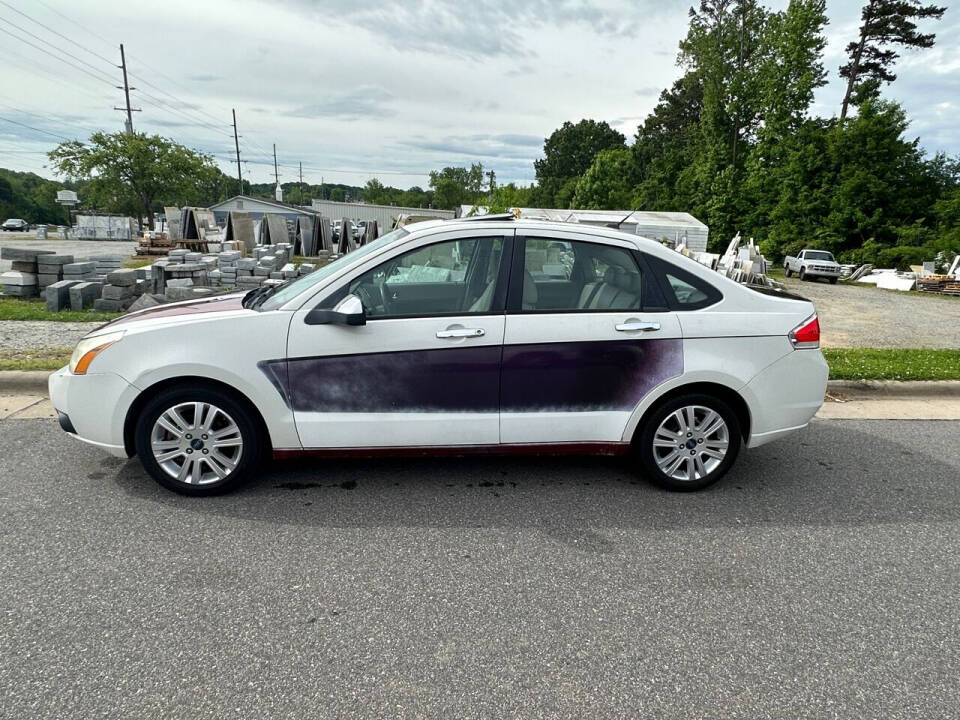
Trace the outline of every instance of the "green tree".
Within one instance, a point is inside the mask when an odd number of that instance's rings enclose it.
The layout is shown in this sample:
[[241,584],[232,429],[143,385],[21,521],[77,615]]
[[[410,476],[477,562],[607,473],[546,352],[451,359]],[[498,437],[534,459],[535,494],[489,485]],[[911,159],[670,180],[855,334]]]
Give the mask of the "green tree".
[[371,178],[366,184],[363,190],[362,195],[365,202],[372,204],[389,204],[389,189],[385,187],[381,181],[376,178]]
[[152,229],[154,208],[166,203],[181,205],[197,203],[217,184],[219,171],[212,158],[158,135],[116,133],[110,134],[99,132],[92,135],[88,142],[70,141],[61,144],[48,154],[57,174],[86,182],[86,204],[113,212],[128,212],[146,219]]
[[625,210],[633,208],[635,187],[638,179],[633,153],[627,149],[598,151],[593,162],[581,179],[577,182],[576,190],[571,207],[587,209]]
[[923,5],[920,0],[868,0],[862,9],[859,37],[847,46],[848,62],[840,68],[840,75],[847,80],[840,116],[841,123],[847,118],[849,105],[875,96],[881,84],[893,82],[897,76],[890,70],[900,55],[890,46],[900,46],[910,48],[930,48],[934,44],[935,34],[920,33],[914,20],[941,19],[947,8],[934,5]]
[[477,204],[483,200],[484,171],[482,163],[474,163],[469,168],[461,167],[446,167],[438,171],[430,171],[429,176],[430,187],[433,191],[433,201],[437,208],[453,209],[462,204]]
[[546,139],[544,145],[544,157],[534,162],[537,181],[536,202],[543,206],[568,207],[575,191],[576,182],[589,168],[598,152],[609,149],[626,149],[625,137],[619,132],[610,127],[608,123],[585,119],[577,123],[566,122]]

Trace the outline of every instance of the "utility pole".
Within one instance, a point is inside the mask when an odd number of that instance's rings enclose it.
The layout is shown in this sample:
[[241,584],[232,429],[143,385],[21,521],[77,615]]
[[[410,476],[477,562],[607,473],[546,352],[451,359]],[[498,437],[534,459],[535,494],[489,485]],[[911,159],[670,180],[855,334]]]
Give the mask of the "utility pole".
[[486,173],[489,179],[489,188],[491,195],[496,188],[495,179],[495,171],[491,170]]
[[302,164],[302,160],[299,164],[299,187],[300,205],[303,206],[303,185]]
[[126,112],[127,118],[125,125],[125,132],[128,134],[133,134],[132,112],[142,110],[138,108],[132,108],[130,102],[130,90],[134,90],[137,88],[131,88],[128,83],[127,68],[125,58],[124,45],[120,43],[121,63],[120,67],[123,73],[123,86],[115,86],[119,89],[123,89],[125,93],[125,108],[114,107],[115,110]]
[[243,195],[242,175],[241,170],[240,156],[238,139],[236,118],[235,109],[232,109],[233,121],[233,125],[236,153],[237,173],[239,188],[239,195]]
[[278,167],[277,163],[276,150],[276,145],[274,142],[273,147],[273,152],[275,172],[275,199],[279,202],[283,202],[283,192],[279,182]]

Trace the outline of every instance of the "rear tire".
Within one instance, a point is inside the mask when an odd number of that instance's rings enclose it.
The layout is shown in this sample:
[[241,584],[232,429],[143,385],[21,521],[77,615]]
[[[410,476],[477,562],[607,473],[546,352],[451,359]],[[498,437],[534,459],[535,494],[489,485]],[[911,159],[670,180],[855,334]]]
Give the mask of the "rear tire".
[[139,416],[135,430],[136,451],[146,471],[162,486],[177,493],[194,496],[214,495],[232,491],[248,480],[262,456],[263,438],[258,424],[250,411],[229,392],[202,386],[182,386],[162,391],[148,403]]
[[736,460],[742,441],[741,429],[736,413],[723,401],[710,395],[692,393],[673,398],[650,413],[635,440],[635,451],[643,474],[661,487],[674,491],[695,491],[708,487],[723,477]]
[[785,266],[785,273],[787,278],[788,278],[792,277],[793,273],[792,271],[789,267]]

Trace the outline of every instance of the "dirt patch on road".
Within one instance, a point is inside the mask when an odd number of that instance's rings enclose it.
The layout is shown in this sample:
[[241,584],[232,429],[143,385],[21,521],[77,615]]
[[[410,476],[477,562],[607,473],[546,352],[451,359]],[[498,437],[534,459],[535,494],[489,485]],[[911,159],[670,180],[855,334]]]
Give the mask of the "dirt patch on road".
[[843,284],[831,285],[824,281],[800,281],[796,279],[782,279],[787,289],[814,302],[820,319],[823,347],[928,348],[960,348],[960,298],[882,290],[863,284]]

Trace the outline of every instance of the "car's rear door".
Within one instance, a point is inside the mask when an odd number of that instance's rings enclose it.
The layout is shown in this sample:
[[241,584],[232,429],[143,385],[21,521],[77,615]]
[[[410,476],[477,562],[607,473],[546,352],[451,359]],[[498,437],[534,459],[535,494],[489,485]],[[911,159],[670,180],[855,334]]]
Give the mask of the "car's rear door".
[[536,236],[516,237],[506,319],[501,376],[501,442],[506,444],[539,443],[619,442],[632,412],[652,388],[683,371],[681,330],[676,315],[666,307],[661,290],[644,269],[642,257],[630,242],[561,230],[538,230]]
[[348,280],[318,304],[329,308],[348,293],[361,297],[368,318],[364,326],[310,325],[303,322],[312,305],[294,314],[288,340],[287,392],[303,447],[307,448],[394,447],[498,444],[499,374],[510,241],[502,231],[478,230],[472,233],[422,240]]

